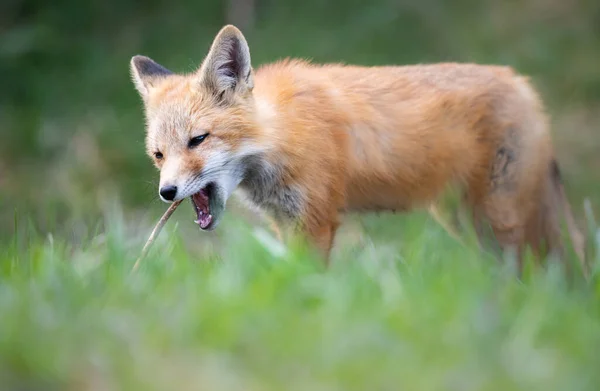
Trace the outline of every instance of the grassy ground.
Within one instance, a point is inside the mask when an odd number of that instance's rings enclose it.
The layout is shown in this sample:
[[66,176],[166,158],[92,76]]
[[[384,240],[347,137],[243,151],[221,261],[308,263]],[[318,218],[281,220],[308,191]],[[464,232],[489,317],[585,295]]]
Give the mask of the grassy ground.
[[151,223],[134,224],[114,206],[106,214],[105,234],[92,234],[76,243],[38,235],[27,227],[17,227],[18,235],[5,247],[0,260],[0,382],[2,390],[368,390],[598,390],[600,377],[597,367],[600,357],[600,283],[566,282],[558,264],[526,273],[521,280],[515,277],[510,265],[477,250],[468,231],[463,245],[453,240],[425,214],[349,219],[339,236],[332,266],[327,271],[301,246],[291,246],[283,256],[248,225],[227,217],[219,234],[203,239],[191,253],[187,227],[192,225],[188,208],[179,208],[138,272],[129,273]]

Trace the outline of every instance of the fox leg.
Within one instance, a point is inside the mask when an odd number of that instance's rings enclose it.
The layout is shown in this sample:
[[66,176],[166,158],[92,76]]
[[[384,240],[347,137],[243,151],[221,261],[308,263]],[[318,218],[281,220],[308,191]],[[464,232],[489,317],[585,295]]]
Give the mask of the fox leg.
[[313,226],[307,229],[307,233],[309,238],[320,254],[324,259],[327,265],[329,264],[329,260],[332,247],[336,232],[339,225],[337,222],[329,222]]
[[539,173],[541,167],[533,161],[528,161],[524,157],[523,150],[517,132],[509,132],[503,144],[499,145],[494,154],[490,170],[480,172],[477,180],[472,183],[469,189],[469,199],[473,206],[476,227],[476,231],[481,231],[481,217],[485,218],[489,223],[504,256],[514,257],[519,275],[522,270],[523,252],[527,237],[526,234],[528,222],[535,213],[540,188]]
[[283,242],[284,238],[281,227],[280,226],[276,220],[272,218],[268,218],[268,224],[272,232],[275,237],[279,242]]
[[[496,193],[492,190],[484,199],[482,203],[483,214],[491,226],[494,235],[504,257],[513,257],[516,262],[518,274],[522,272],[523,253],[526,237],[526,229],[527,223],[531,214],[528,208],[524,208],[520,205],[517,195],[511,192],[507,193]],[[476,230],[480,229],[477,225],[481,219],[476,218]]]
[[336,232],[339,226],[339,218],[337,212],[332,214],[329,216],[325,215],[325,216],[313,214],[306,219],[301,226],[301,230],[305,237],[309,242],[318,252],[323,258],[326,264],[329,264],[330,255]]
[[569,234],[571,238],[572,244],[585,277],[589,278],[591,271],[585,254],[586,240],[585,236],[578,227],[572,212],[571,207],[567,199],[565,191],[557,161],[554,158],[550,166],[550,176],[551,188],[546,193],[548,198],[552,198],[553,201],[548,208],[548,217],[545,218],[544,231],[551,251],[564,255],[565,251],[561,238],[560,220],[559,215],[561,211],[565,217]]
[[458,242],[462,244],[462,241],[459,236],[453,228],[448,224],[446,220],[442,217],[437,204],[433,203],[428,206],[428,212],[439,225],[454,239]]
[[480,250],[483,249],[485,236],[484,233],[484,215],[482,211],[477,208],[473,208],[471,215],[472,217],[473,225],[476,237],[477,243]]

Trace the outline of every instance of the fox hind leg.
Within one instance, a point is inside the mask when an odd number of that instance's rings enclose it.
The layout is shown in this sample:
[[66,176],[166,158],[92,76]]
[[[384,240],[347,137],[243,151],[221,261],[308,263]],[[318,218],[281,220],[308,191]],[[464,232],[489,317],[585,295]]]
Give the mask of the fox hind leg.
[[489,223],[504,258],[514,259],[519,274],[522,270],[523,252],[526,239],[526,228],[528,219],[535,201],[531,190],[535,187],[522,172],[523,163],[520,158],[520,150],[515,142],[513,133],[504,144],[497,148],[489,170],[481,173],[478,181],[468,189],[468,198],[473,209],[473,214],[476,231],[481,241],[483,219]]

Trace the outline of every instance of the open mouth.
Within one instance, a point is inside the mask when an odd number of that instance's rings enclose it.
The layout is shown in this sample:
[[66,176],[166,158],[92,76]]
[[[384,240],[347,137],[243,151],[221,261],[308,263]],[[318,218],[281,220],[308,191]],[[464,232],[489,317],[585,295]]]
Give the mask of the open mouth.
[[210,228],[213,222],[213,216],[211,213],[210,202],[214,194],[214,184],[210,182],[207,186],[202,189],[197,193],[191,196],[192,204],[196,212],[197,216],[197,220],[194,221],[199,225],[202,230],[206,230]]

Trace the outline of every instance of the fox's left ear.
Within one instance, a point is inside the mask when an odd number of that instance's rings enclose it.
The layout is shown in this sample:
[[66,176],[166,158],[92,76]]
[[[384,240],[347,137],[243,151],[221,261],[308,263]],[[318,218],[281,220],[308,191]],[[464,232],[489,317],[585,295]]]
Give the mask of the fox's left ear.
[[244,92],[251,91],[253,87],[253,78],[250,53],[247,42],[241,31],[232,25],[228,25],[223,27],[216,37],[205,60],[198,71],[201,83],[210,89],[219,97],[224,97],[234,92]]
[[146,98],[151,88],[156,86],[159,81],[173,74],[174,73],[147,57],[139,55],[135,55],[130,62],[130,68],[134,83],[142,98]]

